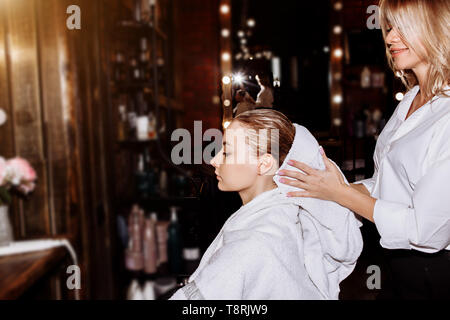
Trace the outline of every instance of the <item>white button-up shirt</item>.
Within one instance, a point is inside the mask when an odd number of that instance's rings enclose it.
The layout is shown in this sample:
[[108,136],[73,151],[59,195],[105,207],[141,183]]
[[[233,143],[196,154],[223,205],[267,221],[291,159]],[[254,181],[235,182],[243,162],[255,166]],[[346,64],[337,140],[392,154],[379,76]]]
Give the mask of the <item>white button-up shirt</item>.
[[405,120],[411,104],[419,90],[419,86],[414,86],[405,96],[396,109],[380,135],[377,142],[374,154],[375,171],[372,178],[356,182],[363,183],[373,197],[377,199],[374,210],[373,216],[376,227],[381,236],[380,244],[385,248],[392,249],[413,249],[429,253],[437,252],[443,249],[450,250],[450,98],[442,96],[434,98],[417,110]]

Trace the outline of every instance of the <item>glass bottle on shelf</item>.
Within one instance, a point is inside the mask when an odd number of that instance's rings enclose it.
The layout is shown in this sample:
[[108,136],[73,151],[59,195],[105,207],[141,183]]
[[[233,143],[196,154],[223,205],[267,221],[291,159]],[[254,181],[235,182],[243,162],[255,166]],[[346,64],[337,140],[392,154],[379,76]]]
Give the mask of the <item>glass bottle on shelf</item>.
[[130,60],[130,78],[134,81],[139,81],[141,78],[141,71],[138,65],[137,61],[135,57],[132,57]]
[[150,194],[150,189],[149,182],[146,169],[144,156],[145,155],[141,154],[139,156],[136,173],[135,172],[136,180],[136,185],[137,193],[138,197],[143,198],[148,198]]
[[199,235],[199,231],[198,224],[196,219],[191,223],[186,234],[185,243],[182,254],[183,254],[184,265],[185,272],[190,275],[195,271],[199,264],[201,256],[200,247]]
[[142,1],[140,0],[134,0],[134,6],[133,17],[136,22],[141,22],[142,18]]
[[177,208],[173,206],[170,209],[171,213],[171,217],[170,224],[168,230],[168,254],[170,270],[173,274],[179,274],[182,270],[182,262],[181,241],[180,226],[178,222]]
[[127,128],[127,114],[126,105],[124,104],[119,104],[118,110],[119,112],[118,132],[118,139],[119,141],[123,141],[126,140]]
[[114,76],[114,80],[117,82],[122,82],[126,81],[126,75],[124,63],[124,57],[122,52],[118,51],[116,51],[115,56]]
[[128,132],[127,136],[130,137],[135,137],[136,135],[136,124],[137,114],[135,108],[135,104],[133,100],[130,100],[129,102],[128,119]]

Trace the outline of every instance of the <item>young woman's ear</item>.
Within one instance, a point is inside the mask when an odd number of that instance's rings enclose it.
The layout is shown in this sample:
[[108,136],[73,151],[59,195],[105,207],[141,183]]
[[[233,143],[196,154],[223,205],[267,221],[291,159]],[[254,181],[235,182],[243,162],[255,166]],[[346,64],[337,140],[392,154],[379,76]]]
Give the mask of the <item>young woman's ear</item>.
[[261,175],[274,175],[277,169],[277,168],[275,160],[272,155],[268,154],[264,154],[264,155],[260,157],[258,165],[258,174]]

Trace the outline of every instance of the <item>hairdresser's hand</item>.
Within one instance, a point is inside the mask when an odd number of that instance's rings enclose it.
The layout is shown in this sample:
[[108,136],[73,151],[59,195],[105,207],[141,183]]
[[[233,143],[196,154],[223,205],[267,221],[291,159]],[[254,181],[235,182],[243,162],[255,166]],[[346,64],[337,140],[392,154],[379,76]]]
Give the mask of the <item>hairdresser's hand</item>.
[[291,160],[288,163],[292,166],[302,170],[305,174],[296,171],[286,170],[281,170],[277,173],[281,176],[287,176],[296,180],[292,180],[283,178],[279,182],[299,188],[303,189],[304,191],[291,192],[287,194],[290,197],[309,197],[338,202],[340,194],[347,186],[341,174],[338,169],[327,157],[322,148],[321,151],[326,168],[325,170],[316,170],[303,163],[297,161]]

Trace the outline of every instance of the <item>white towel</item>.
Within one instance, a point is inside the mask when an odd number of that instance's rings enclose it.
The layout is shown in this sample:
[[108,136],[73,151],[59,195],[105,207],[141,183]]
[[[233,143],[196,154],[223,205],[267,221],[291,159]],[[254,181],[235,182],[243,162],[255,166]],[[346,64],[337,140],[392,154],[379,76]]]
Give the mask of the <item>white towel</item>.
[[[289,198],[285,194],[293,188],[279,184],[278,177],[273,177],[279,187],[261,194],[235,212],[226,222],[202,258],[199,266],[189,279],[188,284],[176,292],[170,299],[227,299],[234,300],[249,299],[253,300],[280,299],[338,299],[339,283],[352,272],[362,248],[362,240],[359,228],[360,224],[352,212],[334,203],[315,199]],[[296,136],[291,150],[281,168],[287,168],[286,161],[291,158],[304,162],[315,168],[324,168],[317,143],[307,130],[296,124]]]
[[[360,228],[362,224],[351,211],[333,202],[310,198],[295,197],[291,200],[303,209],[300,219],[304,237],[305,259],[305,266],[314,283],[328,299],[338,299],[339,289],[339,283],[353,271],[363,247],[363,243]],[[293,160],[302,162],[315,169],[324,170],[325,166],[317,141],[305,127],[295,124],[296,132],[294,142],[284,162],[279,169],[302,171],[289,165],[286,161]],[[279,182],[280,176],[276,175],[274,180],[284,194],[300,189]],[[345,176],[341,173],[347,184]]]
[[311,280],[304,266],[302,232],[298,218],[299,208],[276,188],[259,195],[247,204],[243,206],[228,219],[219,233],[202,258],[199,266],[189,279],[188,284],[176,292],[170,299],[257,300],[318,299],[324,299]]

